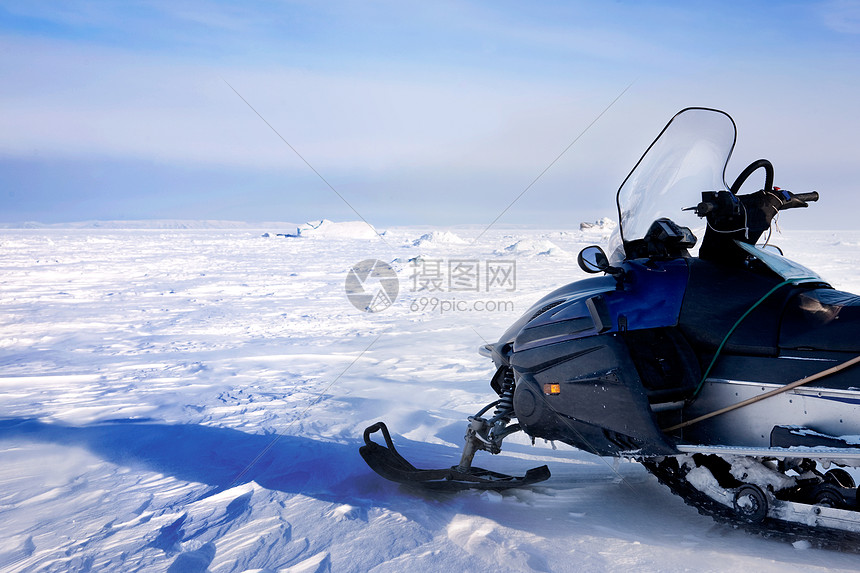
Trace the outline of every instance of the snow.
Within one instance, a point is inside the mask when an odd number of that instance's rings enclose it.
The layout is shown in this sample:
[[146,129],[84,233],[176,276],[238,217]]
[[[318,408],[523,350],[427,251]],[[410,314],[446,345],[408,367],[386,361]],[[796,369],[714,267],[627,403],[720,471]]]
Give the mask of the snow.
[[580,231],[603,232],[611,232],[617,227],[617,223],[612,219],[608,217],[604,217],[594,222],[584,222],[580,223]]
[[378,233],[371,225],[362,221],[335,222],[325,219],[319,221],[309,222],[304,225],[297,227],[296,235],[305,238],[336,239],[377,239]]
[[[343,281],[353,264],[371,258],[407,261],[422,253],[414,243],[427,229],[388,228],[384,242],[360,223],[334,226],[310,240],[274,238],[284,227],[212,229],[33,228],[0,230],[0,502],[0,571],[376,572],[425,571],[852,571],[860,568],[860,556],[752,536],[701,517],[636,464],[603,459],[563,446],[512,436],[499,456],[478,453],[475,464],[511,473],[548,463],[554,476],[536,487],[500,493],[429,494],[389,483],[369,470],[357,453],[364,427],[384,419],[402,453],[420,467],[443,467],[457,462],[467,418],[490,400],[491,365],[475,348],[492,340],[544,293],[585,276],[576,266],[575,252],[596,240],[594,231],[492,229],[472,244],[483,228],[449,229],[463,242],[435,240],[422,264],[436,260],[447,274],[451,261],[477,261],[479,271],[515,259],[516,285],[480,283],[478,291],[453,290],[447,281],[416,291],[413,263],[396,266],[402,289],[394,305],[381,313],[360,313],[346,298]],[[772,241],[843,290],[860,292],[860,231],[786,232]],[[537,256],[549,242],[567,256]],[[476,302],[510,302],[491,312]],[[464,305],[422,304],[434,300]]]
[[511,255],[531,257],[536,256],[563,257],[568,257],[571,255],[556,244],[547,239],[523,238],[507,246],[502,250],[497,250],[495,254],[504,255]]
[[795,481],[784,474],[773,470],[758,462],[744,457],[733,458],[730,473],[738,480],[744,482],[750,482],[758,484],[765,484],[773,491],[778,492],[784,489],[795,485]]
[[463,239],[454,233],[449,231],[437,231],[439,230],[424,234],[420,237],[412,242],[412,246],[452,245],[462,245],[467,243]]

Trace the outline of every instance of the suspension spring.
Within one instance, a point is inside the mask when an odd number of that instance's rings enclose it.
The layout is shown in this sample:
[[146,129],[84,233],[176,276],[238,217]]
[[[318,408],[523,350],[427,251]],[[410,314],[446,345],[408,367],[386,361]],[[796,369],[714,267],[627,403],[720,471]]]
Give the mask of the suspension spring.
[[513,370],[509,367],[505,369],[504,378],[502,382],[502,391],[493,416],[493,420],[501,420],[506,423],[509,422],[511,417],[514,412],[513,403],[513,398],[515,387],[515,380]]

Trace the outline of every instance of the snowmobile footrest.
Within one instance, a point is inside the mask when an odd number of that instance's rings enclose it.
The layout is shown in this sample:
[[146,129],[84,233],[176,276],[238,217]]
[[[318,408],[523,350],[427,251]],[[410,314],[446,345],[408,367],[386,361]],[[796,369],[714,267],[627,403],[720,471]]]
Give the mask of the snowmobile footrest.
[[[386,425],[382,421],[367,427],[364,433],[365,445],[360,448],[360,454],[369,466],[377,473],[388,480],[433,490],[454,491],[466,489],[486,489],[497,490],[520,487],[546,480],[550,477],[550,471],[546,465],[528,470],[524,476],[517,477],[474,467],[470,468],[467,472],[461,471],[455,466],[447,469],[418,469],[399,454],[395,448]],[[370,435],[378,431],[382,433],[386,446],[381,445],[371,440]]]

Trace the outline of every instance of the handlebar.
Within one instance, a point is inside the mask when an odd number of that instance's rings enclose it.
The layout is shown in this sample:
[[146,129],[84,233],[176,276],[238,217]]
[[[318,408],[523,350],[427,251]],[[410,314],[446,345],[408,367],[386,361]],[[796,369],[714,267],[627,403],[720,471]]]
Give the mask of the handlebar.
[[[694,211],[700,217],[716,217],[722,219],[728,217],[740,217],[743,210],[741,198],[730,191],[710,191],[702,193],[702,201],[697,206],[684,209]],[[774,186],[771,194],[776,196],[781,203],[773,205],[777,210],[783,210],[801,207],[807,207],[808,203],[819,201],[819,192],[800,193],[796,194]]]
[[809,202],[816,202],[819,198],[819,192],[801,193],[796,194],[782,189],[774,188],[775,193],[782,196],[782,204],[776,207],[779,210],[783,210],[801,207],[807,207]]
[[[754,245],[765,231],[770,228],[774,218],[779,211],[796,208],[805,208],[820,198],[818,192],[800,193],[796,194],[781,188],[773,186],[773,166],[769,161],[761,159],[754,162],[747,167],[728,190],[710,191],[702,191],[702,201],[694,207],[690,207],[698,216],[707,218],[707,227],[699,253],[700,258],[733,263],[743,264],[747,256],[745,252],[736,248],[735,241]],[[765,170],[765,186],[758,191],[743,195],[737,194],[750,175],[760,169]]]
[[814,191],[809,193],[794,194],[794,197],[808,203],[809,202],[815,202],[819,200],[819,193]]

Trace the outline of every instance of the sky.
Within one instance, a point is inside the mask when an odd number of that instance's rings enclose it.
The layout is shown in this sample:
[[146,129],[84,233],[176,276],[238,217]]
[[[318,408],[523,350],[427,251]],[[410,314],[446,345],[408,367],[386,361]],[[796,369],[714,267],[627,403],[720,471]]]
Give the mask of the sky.
[[0,223],[141,219],[218,219],[252,221],[367,220],[375,226],[485,224],[502,214],[499,223],[579,228],[577,223],[615,214],[615,192],[630,168],[675,112],[689,106],[715,107],[732,114],[738,126],[738,143],[728,171],[729,180],[754,159],[766,157],[775,163],[777,185],[799,192],[818,190],[823,199],[807,211],[785,213],[780,223],[798,228],[853,229],[860,202],[860,0],[808,2],[456,1],[188,1],[0,1]]

